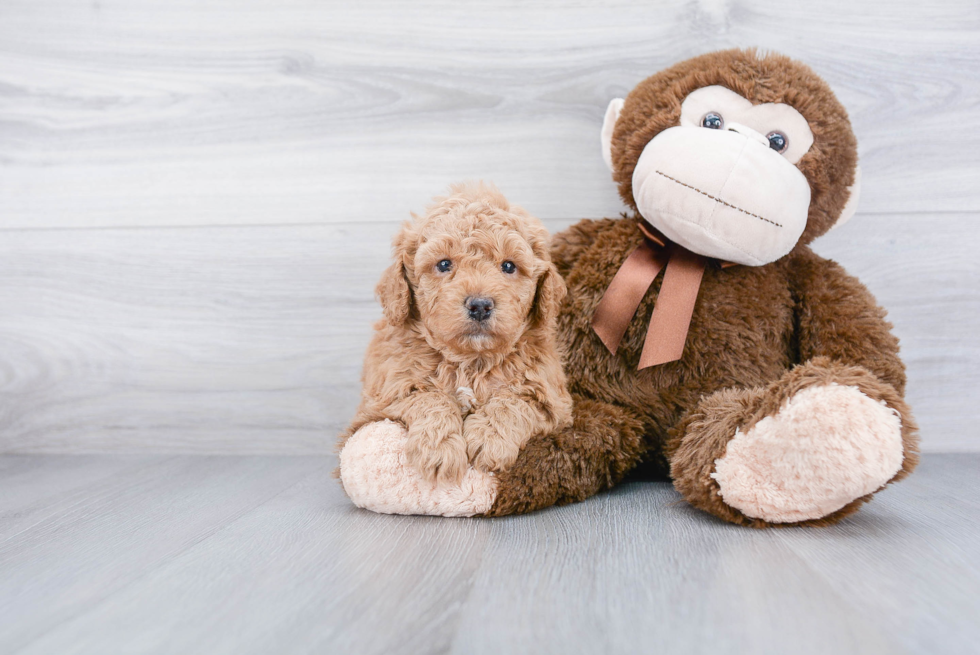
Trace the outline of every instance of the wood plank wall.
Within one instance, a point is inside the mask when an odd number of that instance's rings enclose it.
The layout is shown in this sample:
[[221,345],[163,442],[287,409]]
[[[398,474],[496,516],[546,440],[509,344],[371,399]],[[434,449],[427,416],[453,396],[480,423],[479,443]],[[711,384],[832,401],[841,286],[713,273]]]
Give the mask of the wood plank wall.
[[980,450],[980,350],[973,335],[980,320],[980,8],[976,0],[796,3],[767,0],[664,2],[317,2],[312,0],[116,1],[7,0],[0,5],[0,452],[172,452],[303,453],[328,451],[356,404],[361,356],[378,308],[371,295],[397,224],[454,180],[488,178],[556,230],[581,217],[615,216],[622,208],[597,149],[604,106],[646,76],[674,62],[712,49],[755,45],[801,58],[827,78],[849,110],[860,142],[864,183],[861,209],[851,223],[818,241],[816,248],[861,277],[889,310],[910,371],[909,395],[929,451]]

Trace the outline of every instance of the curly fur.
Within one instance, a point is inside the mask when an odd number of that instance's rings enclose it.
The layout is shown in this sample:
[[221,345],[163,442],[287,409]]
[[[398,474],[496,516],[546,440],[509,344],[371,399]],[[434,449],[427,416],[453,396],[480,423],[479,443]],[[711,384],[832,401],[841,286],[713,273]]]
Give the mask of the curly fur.
[[[530,437],[557,431],[571,424],[571,401],[556,344],[556,314],[567,289],[551,260],[548,233],[538,220],[519,207],[513,206],[494,187],[481,184],[454,184],[448,196],[437,198],[424,214],[405,224],[393,241],[394,259],[376,288],[385,313],[366,352],[362,402],[343,441],[363,425],[385,419],[401,422],[409,431],[405,451],[407,461],[426,479],[458,483],[471,464],[480,471],[506,471]],[[493,299],[492,318],[482,323],[470,319],[465,300],[477,296]],[[508,274],[500,269],[504,260],[516,263],[516,272]],[[451,260],[449,272],[439,271],[438,261]]]

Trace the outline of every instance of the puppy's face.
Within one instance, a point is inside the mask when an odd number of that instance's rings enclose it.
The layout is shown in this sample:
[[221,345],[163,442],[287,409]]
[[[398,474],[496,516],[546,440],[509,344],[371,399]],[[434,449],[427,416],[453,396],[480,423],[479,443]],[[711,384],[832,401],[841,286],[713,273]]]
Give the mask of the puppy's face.
[[547,232],[539,221],[517,207],[512,207],[495,188],[478,185],[460,185],[453,188],[455,195],[439,199],[426,213],[405,226],[395,240],[396,262],[389,268],[378,287],[388,322],[398,325],[413,320],[420,322],[428,342],[442,352],[465,356],[508,352],[530,329],[549,329],[565,291],[564,284],[549,257]]
[[459,353],[510,350],[526,329],[537,290],[538,280],[546,267],[535,255],[529,243],[518,231],[500,223],[487,220],[459,221],[445,216],[431,222],[414,258],[415,296],[419,315],[432,340],[444,348]]

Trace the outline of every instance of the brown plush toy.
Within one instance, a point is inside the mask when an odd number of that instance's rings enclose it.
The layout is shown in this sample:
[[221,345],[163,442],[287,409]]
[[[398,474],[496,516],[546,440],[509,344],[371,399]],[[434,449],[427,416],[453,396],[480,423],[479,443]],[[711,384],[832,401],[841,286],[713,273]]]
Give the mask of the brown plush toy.
[[510,469],[483,480],[480,503],[469,502],[467,512],[428,512],[498,516],[578,501],[614,485],[641,463],[660,464],[689,503],[727,521],[757,527],[779,524],[824,525],[851,514],[886,484],[906,476],[917,463],[916,425],[904,398],[905,372],[885,313],[864,286],[835,263],[815,255],[807,244],[853,215],[859,188],[856,143],[846,113],[826,83],[806,66],[779,55],[731,49],[684,61],[643,81],[624,99],[611,102],[602,131],[603,153],[630,213],[618,219],[584,220],[554,237],[551,255],[569,289],[557,321],[574,408],[571,428],[531,439]]

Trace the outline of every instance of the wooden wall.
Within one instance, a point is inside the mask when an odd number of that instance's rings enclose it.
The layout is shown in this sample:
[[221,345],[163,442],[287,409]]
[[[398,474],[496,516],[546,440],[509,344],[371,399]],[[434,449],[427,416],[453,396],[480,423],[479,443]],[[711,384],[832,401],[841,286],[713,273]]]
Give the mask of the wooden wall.
[[817,242],[817,249],[861,277],[890,311],[909,367],[909,397],[922,426],[926,451],[980,450],[980,350],[973,335],[980,320],[980,6],[975,0],[795,3],[766,0],[675,2],[316,2],[312,0],[130,1],[5,0],[0,6],[0,452],[95,452],[116,451],[298,453],[327,452],[357,403],[360,361],[373,319],[381,313],[370,293],[388,257],[388,243],[399,222],[454,180],[488,178],[556,230],[579,218],[617,215],[622,207],[599,154],[598,133],[605,105],[647,75],[680,59],[719,48],[755,45],[799,57],[825,76],[848,108],[860,141],[864,184],[861,209],[850,224]]

